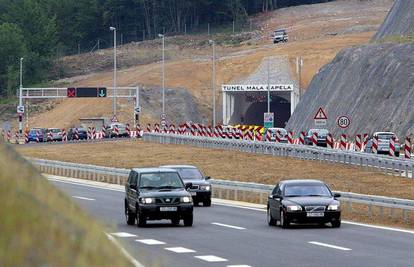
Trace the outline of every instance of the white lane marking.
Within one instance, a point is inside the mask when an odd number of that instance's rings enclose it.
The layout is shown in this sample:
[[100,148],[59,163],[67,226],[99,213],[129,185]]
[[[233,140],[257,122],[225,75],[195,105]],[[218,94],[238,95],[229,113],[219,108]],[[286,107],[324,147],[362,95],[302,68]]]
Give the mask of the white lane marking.
[[324,243],[313,241],[311,241],[307,243],[312,244],[325,247],[331,248],[344,251],[350,251],[353,249],[338,246]]
[[95,201],[95,199],[85,197],[79,196],[71,196],[74,198],[78,199],[91,201]]
[[138,242],[148,245],[162,245],[167,243],[160,241],[153,239],[144,239],[138,240],[138,239],[134,241]]
[[115,232],[113,233],[109,233],[113,236],[120,237],[135,237],[138,235],[128,233],[126,232]]
[[223,258],[212,255],[206,255],[204,256],[196,256],[194,257],[208,262],[225,262],[229,260]]
[[214,222],[212,223],[211,224],[219,226],[226,227],[239,230],[244,230],[247,228],[236,226],[225,224]]
[[213,205],[224,206],[228,207],[244,209],[258,211],[262,211],[266,212],[265,208],[261,209],[263,208],[257,208],[249,207],[238,205],[229,204],[221,203],[213,203]]
[[403,233],[414,234],[414,231],[410,230],[402,229],[398,228],[394,228],[390,227],[373,225],[361,223],[349,221],[346,221],[342,220],[342,223],[359,226],[364,227],[372,228],[376,229],[392,231],[401,232]]
[[171,251],[177,253],[194,253],[197,251],[190,249],[189,249],[182,247],[171,247],[169,248],[165,248],[165,250]]
[[108,239],[112,242],[114,243],[114,244],[128,260],[130,260],[132,264],[136,267],[144,267],[144,265],[143,265],[129,254],[115,238],[109,234],[107,234]]
[[[414,234],[414,231],[398,228],[387,227],[375,225],[366,224],[342,220],[342,223],[347,224],[363,227],[373,228],[375,229],[392,231],[411,234]],[[53,181],[63,183],[71,184],[81,186],[94,188],[112,191],[121,192],[125,193],[125,190],[105,187],[101,186],[97,186],[88,184],[89,181],[86,180],[81,182],[76,182],[62,181],[61,179],[57,178],[53,178],[47,177],[47,179]],[[240,201],[240,205],[227,204],[221,203],[213,202],[214,205],[232,207],[232,208],[236,208],[266,212],[266,209],[257,208],[242,206],[245,204],[241,202]],[[73,179],[71,178],[63,178],[66,179]]]
[[227,265],[227,267],[252,267],[249,265]]

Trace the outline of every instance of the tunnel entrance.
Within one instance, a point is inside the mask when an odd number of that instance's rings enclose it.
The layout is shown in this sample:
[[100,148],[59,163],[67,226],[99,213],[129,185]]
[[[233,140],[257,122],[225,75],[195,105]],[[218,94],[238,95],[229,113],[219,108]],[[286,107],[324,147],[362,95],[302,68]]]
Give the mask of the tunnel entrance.
[[[272,101],[270,105],[270,112],[274,112],[274,127],[279,127],[284,128],[288,121],[291,115],[290,112],[290,104],[285,99],[278,97],[272,97]],[[253,125],[263,125],[264,113],[267,112],[267,102],[252,103],[244,115],[240,119],[240,124]]]

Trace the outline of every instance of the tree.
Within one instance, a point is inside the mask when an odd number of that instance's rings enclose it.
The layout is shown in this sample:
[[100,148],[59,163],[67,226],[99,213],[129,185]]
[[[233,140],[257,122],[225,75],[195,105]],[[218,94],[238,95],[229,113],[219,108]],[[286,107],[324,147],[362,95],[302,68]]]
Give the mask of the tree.
[[4,95],[11,96],[14,92],[18,85],[18,81],[19,61],[21,57],[24,57],[27,51],[21,29],[17,25],[9,23],[4,23],[0,25],[0,91],[0,95]]

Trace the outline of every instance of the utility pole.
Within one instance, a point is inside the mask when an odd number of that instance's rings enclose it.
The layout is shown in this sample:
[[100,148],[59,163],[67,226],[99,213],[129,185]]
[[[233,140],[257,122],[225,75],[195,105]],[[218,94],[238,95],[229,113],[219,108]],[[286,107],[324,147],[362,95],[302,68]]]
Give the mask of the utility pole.
[[110,31],[113,31],[114,33],[114,42],[113,46],[114,60],[113,81],[113,115],[116,116],[116,106],[117,88],[116,90],[117,84],[117,45],[116,32],[116,28],[114,27],[110,27]]
[[208,25],[208,35],[210,35],[210,23],[208,23],[207,27]]
[[162,38],[162,113],[165,114],[165,36],[166,35],[162,34],[157,35],[161,38]]
[[209,40],[209,42],[212,46],[212,83],[213,107],[213,127],[217,126],[216,125],[216,91],[215,84],[216,80],[215,75],[216,77],[215,62],[215,41],[213,40]]
[[268,86],[267,95],[267,112],[270,113],[270,60],[268,57],[267,62],[267,82]]
[[232,30],[234,36],[235,30],[235,22],[233,19],[233,25]]
[[[24,110],[22,99],[23,81],[23,59],[25,58],[20,58],[20,78],[19,95],[19,105],[20,109],[22,106]],[[22,118],[23,114],[19,113],[19,133],[22,134],[23,126]]]
[[303,95],[302,88],[301,89],[302,72],[303,62],[303,58],[299,57],[296,58],[297,71],[298,79],[298,83],[299,99],[301,99]]

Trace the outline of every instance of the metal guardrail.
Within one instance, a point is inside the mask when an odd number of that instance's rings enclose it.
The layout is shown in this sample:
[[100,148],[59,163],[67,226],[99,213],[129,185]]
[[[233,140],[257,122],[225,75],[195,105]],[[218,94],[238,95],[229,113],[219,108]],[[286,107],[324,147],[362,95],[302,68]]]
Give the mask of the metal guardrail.
[[[92,165],[31,158],[26,158],[42,172],[57,175],[118,184],[125,184],[130,171],[129,169],[115,168]],[[214,188],[213,193],[215,197],[238,200],[248,200],[263,204],[267,204],[267,198],[274,186],[272,185],[254,183],[212,179],[211,182]],[[353,212],[352,203],[360,204],[368,206],[368,215],[372,216],[372,210],[373,206],[377,206],[381,208],[381,213],[383,208],[390,208],[393,215],[395,209],[402,210],[402,214],[404,221],[408,220],[407,212],[414,211],[414,200],[403,199],[380,196],[358,194],[349,192],[334,192],[341,194],[340,201],[348,204],[348,211]],[[253,193],[254,197],[250,198]]]
[[338,163],[362,167],[363,168],[373,168],[388,175],[394,175],[409,178],[413,178],[414,166],[414,160],[410,159],[394,158],[387,156],[354,151],[339,150],[301,145],[295,145],[280,143],[257,141],[238,140],[215,138],[210,138],[195,136],[153,133],[144,133],[143,138],[144,141],[166,144],[186,145],[190,145],[203,148],[218,149],[222,149],[250,153],[262,154],[287,157],[306,160],[323,161],[334,163]]

